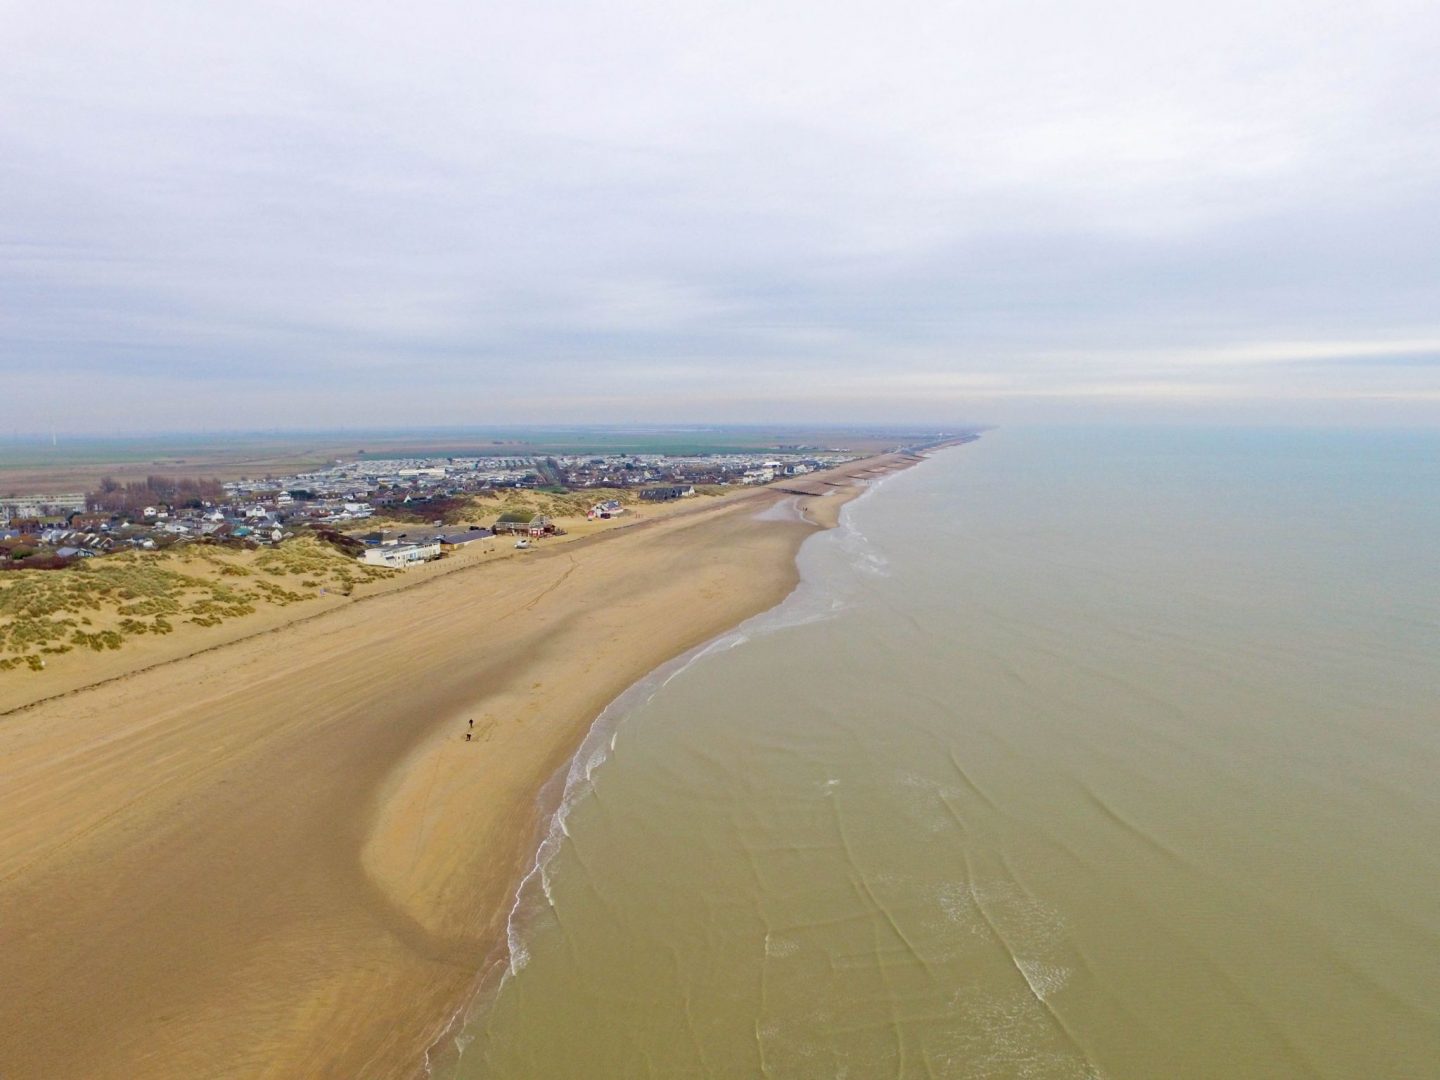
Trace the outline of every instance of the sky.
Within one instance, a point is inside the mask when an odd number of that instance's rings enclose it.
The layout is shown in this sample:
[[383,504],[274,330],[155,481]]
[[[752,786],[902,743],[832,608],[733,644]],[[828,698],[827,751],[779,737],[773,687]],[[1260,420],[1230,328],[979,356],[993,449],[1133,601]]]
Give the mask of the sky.
[[426,3],[0,2],[0,429],[73,432],[530,423],[1002,423],[1148,419],[1166,422],[1440,424],[1440,4],[1428,3],[905,2]]

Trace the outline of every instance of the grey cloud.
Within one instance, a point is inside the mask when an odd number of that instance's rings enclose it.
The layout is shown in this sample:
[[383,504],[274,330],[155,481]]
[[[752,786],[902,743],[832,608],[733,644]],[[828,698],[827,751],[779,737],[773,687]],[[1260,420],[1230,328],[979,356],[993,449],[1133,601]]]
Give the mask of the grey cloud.
[[[272,5],[12,5],[0,18],[15,59],[0,74],[0,362],[10,392],[45,427],[130,426],[124,401],[161,396],[178,423],[229,424],[239,406],[253,423],[574,421],[622,411],[628,420],[771,419],[803,406],[820,419],[999,419],[1135,408],[1278,413],[1318,400],[1400,401],[1399,421],[1440,417],[1435,367],[1411,355],[1383,364],[1386,342],[1440,339],[1439,81],[1431,70],[1440,18],[1421,5],[1160,5],[1136,10],[1058,3],[1021,5],[799,4],[753,11],[730,5]],[[1292,341],[1304,345],[1295,364],[1235,361]],[[1335,342],[1364,342],[1360,351],[1306,360]]]

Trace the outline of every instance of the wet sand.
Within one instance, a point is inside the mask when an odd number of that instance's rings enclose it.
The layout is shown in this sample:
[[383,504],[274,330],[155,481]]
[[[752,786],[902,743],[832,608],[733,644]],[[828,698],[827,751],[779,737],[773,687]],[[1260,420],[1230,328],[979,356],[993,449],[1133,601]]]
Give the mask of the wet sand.
[[566,762],[603,706],[654,667],[778,602],[796,583],[794,553],[807,534],[831,524],[860,479],[911,461],[893,456],[788,483],[809,520],[756,520],[757,512],[786,496],[769,488],[500,562],[465,568],[0,716],[0,1074],[6,1077],[401,1076],[413,1074],[431,1040],[499,947],[514,886],[533,857],[542,785]]

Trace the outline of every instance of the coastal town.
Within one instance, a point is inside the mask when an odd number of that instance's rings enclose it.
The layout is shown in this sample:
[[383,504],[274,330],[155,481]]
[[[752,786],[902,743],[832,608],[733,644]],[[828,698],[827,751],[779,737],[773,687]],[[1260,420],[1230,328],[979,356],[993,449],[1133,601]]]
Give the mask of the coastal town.
[[[291,473],[226,479],[132,471],[124,482],[101,472],[88,492],[0,497],[0,672],[51,670],[52,663],[80,673],[79,653],[106,652],[218,627],[297,604],[321,608],[402,585],[390,579],[440,561],[439,574],[637,523],[657,523],[682,509],[725,505],[725,495],[765,489],[804,497],[869,480],[876,454],[867,448],[790,446],[707,454],[620,453],[486,456],[386,456],[361,454]],[[905,462],[936,442],[912,436],[905,445],[883,447],[879,457]]]
[[[592,520],[622,516],[633,503],[659,503],[740,486],[766,484],[844,463],[859,455],[845,448],[794,447],[782,452],[676,455],[627,453],[555,456],[358,458],[308,472],[221,482],[153,476],[123,484],[106,478],[95,491],[0,497],[0,569],[60,569],[80,561],[126,551],[164,549],[197,542],[248,546],[274,545],[309,530],[355,543],[355,557],[371,564],[404,567],[500,532],[531,540],[554,532],[556,527],[544,514],[522,514],[502,506],[505,497],[526,492],[596,498],[582,510]],[[384,525],[418,525],[424,531],[385,529]],[[459,533],[446,527],[466,521]]]

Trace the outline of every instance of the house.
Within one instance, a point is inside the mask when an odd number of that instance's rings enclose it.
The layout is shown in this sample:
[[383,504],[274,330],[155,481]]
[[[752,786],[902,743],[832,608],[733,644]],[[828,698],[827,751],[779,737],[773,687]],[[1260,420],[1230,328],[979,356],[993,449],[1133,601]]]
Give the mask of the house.
[[656,502],[668,501],[696,495],[693,485],[683,484],[642,489],[639,493],[640,498],[645,501]]
[[538,537],[554,532],[554,527],[549,517],[541,514],[534,514],[528,511],[511,511],[501,515],[492,528],[494,534],[521,534]]
[[591,520],[602,519],[607,519],[619,516],[626,512],[622,504],[618,500],[612,499],[596,504],[587,513],[587,519]]
[[378,565],[404,569],[419,563],[439,558],[442,546],[437,542],[410,544],[391,543],[367,548],[359,557],[359,561],[372,565]]
[[82,493],[68,493],[64,494],[20,496],[9,497],[0,501],[0,519],[10,520],[35,518],[56,515],[64,515],[86,511],[86,496]]
[[434,539],[439,541],[442,551],[454,551],[472,543],[492,537],[493,533],[489,530],[477,528],[462,532],[454,532],[437,535]]

